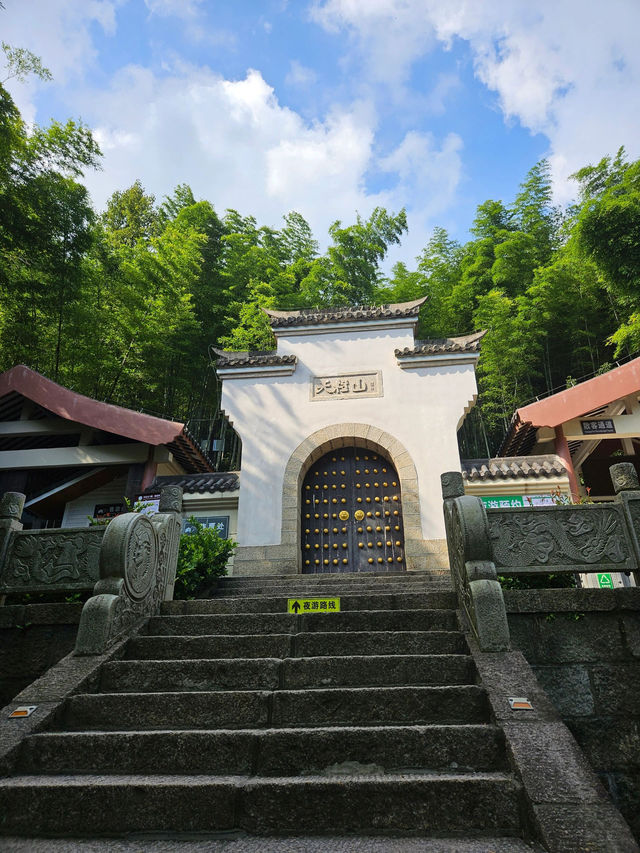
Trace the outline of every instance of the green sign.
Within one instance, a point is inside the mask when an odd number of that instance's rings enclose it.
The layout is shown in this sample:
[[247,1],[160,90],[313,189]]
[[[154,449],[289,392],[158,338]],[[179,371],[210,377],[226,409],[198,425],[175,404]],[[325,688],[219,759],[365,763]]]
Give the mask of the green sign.
[[610,573],[599,573],[595,576],[597,577],[598,585],[601,588],[606,588],[613,589],[614,587],[612,576]]
[[498,509],[516,507],[549,506],[553,506],[555,502],[551,495],[542,495],[529,495],[528,496],[516,495],[480,496],[485,507],[493,509]]
[[515,495],[503,496],[482,496],[481,499],[486,508],[498,508],[521,507],[525,506],[524,498],[523,496]]

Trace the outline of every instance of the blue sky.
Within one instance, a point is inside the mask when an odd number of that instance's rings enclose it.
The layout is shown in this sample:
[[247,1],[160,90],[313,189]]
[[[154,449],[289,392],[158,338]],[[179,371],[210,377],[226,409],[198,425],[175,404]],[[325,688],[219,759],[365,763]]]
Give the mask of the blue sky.
[[477,205],[489,197],[511,201],[529,168],[541,157],[550,157],[557,201],[565,204],[574,194],[570,173],[625,145],[630,157],[640,157],[640,2],[636,0],[438,0],[6,0],[0,19],[1,39],[39,54],[54,74],[53,82],[7,83],[27,120],[45,123],[51,118],[80,117],[94,130],[104,152],[103,170],[85,176],[98,210],[112,192],[139,180],[160,199],[179,183],[188,181],[197,197],[209,199],[220,213],[230,206],[276,228],[289,209],[305,215],[323,246],[332,220],[353,221],[357,212],[366,217],[376,205],[407,209],[410,231],[389,261],[404,260],[410,267],[437,224],[464,241]]

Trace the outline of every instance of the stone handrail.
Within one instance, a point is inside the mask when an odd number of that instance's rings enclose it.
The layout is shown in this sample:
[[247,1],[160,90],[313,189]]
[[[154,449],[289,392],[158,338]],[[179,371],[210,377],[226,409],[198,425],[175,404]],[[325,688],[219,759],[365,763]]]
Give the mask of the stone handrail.
[[158,513],[151,516],[138,513],[128,513],[115,517],[108,526],[24,531],[20,522],[25,496],[19,493],[6,493],[0,500],[0,594],[13,593],[94,591],[83,607],[76,642],[76,654],[100,654],[145,618],[159,612],[162,601],[173,597],[181,525],[182,489],[176,486],[162,488]]
[[502,590],[497,579],[498,574],[507,576],[568,573],[612,572],[636,572],[640,567],[640,487],[634,466],[630,463],[619,463],[609,468],[617,498],[611,503],[499,509],[486,509],[480,498],[465,494],[460,472],[449,472],[441,476],[450,568],[460,604],[482,651],[502,651],[511,648]]

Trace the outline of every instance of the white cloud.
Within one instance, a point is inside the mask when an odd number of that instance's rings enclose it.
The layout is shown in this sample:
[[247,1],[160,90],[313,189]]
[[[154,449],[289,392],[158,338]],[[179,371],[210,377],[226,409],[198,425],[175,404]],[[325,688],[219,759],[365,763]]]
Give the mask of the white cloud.
[[[91,125],[104,152],[103,171],[86,175],[86,183],[99,210],[116,188],[122,190],[139,178],[148,191],[160,198],[182,182],[189,182],[197,196],[211,200],[221,214],[228,206],[256,216],[261,223],[278,226],[284,213],[296,209],[308,219],[319,241],[326,241],[328,225],[337,218],[346,223],[354,221],[356,211],[366,218],[377,204],[395,211],[406,205],[416,229],[409,236],[418,251],[432,222],[428,218],[452,203],[461,172],[460,141],[453,133],[441,141],[428,134],[408,133],[398,147],[380,158],[377,139],[378,117],[373,101],[367,95],[334,107],[312,120],[284,106],[259,71],[248,71],[243,79],[231,80],[167,52],[160,72],[136,64],[120,69],[102,89],[88,83],[85,76],[96,60],[90,30],[96,23],[113,33],[118,0],[87,2],[83,0],[50,3],[41,3],[44,10],[55,7],[47,19],[50,36],[48,50],[60,65],[55,71],[76,75],[72,85],[61,89],[70,115],[81,115]],[[26,15],[9,15],[18,44],[24,44],[46,57],[38,29],[32,37]],[[308,86],[314,72],[293,61],[290,82]],[[170,14],[177,0],[146,0],[155,13]],[[386,189],[377,193],[368,189],[367,180],[384,174]],[[197,16],[185,26],[200,25]],[[443,80],[443,92],[451,83]]]
[[210,199],[221,214],[227,206],[258,216],[259,221],[277,226],[283,214],[294,208],[307,217],[320,238],[325,235],[328,224],[336,218],[352,219],[356,208],[366,213],[377,202],[364,191],[363,176],[371,162],[374,118],[365,104],[356,104],[352,109],[332,112],[325,120],[309,124],[299,114],[280,105],[272,89],[258,71],[250,71],[244,79],[232,82],[207,70],[192,68],[190,72],[158,78],[149,70],[131,66],[120,73],[107,94],[89,93],[85,107],[101,118],[96,134],[104,151],[104,171],[87,176],[87,183],[99,208],[116,188],[124,188],[140,177],[146,189],[160,197],[180,182],[189,182],[197,196]]
[[146,6],[152,14],[164,17],[175,16],[187,20],[194,18],[201,13],[201,8],[202,0],[144,0]]
[[305,66],[297,60],[290,61],[290,69],[286,76],[285,81],[287,85],[304,88],[305,87],[311,85],[317,81],[317,73],[312,69]]
[[[417,197],[411,217],[416,230],[411,236],[410,254],[417,254],[434,217],[452,202],[461,176],[461,139],[451,133],[440,146],[431,134],[409,133],[396,149],[378,161],[375,152],[376,115],[369,102],[356,102],[347,109],[334,109],[321,121],[309,123],[296,112],[281,105],[274,92],[258,71],[249,71],[245,79],[231,82],[202,68],[158,79],[147,69],[132,66],[119,74],[108,94],[92,93],[90,97],[95,114],[102,118],[96,134],[105,153],[104,171],[86,177],[96,204],[101,207],[115,188],[125,188],[139,177],[146,189],[161,197],[182,181],[190,184],[198,196],[210,199],[220,214],[229,206],[256,216],[261,223],[279,226],[282,215],[294,208],[307,218],[320,241],[326,241],[328,225],[336,219],[352,223],[356,211],[366,217],[377,204],[396,211]],[[365,177],[371,170],[389,174],[389,188],[377,194],[366,191]]]
[[98,24],[106,34],[114,34],[116,26],[116,9],[122,0],[51,0],[38,4],[37,11],[29,2],[6,3],[6,11],[2,13],[2,40],[16,47],[27,48],[40,57],[53,74],[54,84],[42,84],[32,78],[23,83],[12,81],[9,88],[26,121],[32,122],[35,116],[34,95],[40,85],[62,85],[82,77],[88,68],[95,64],[97,55],[90,32],[91,25]]
[[505,118],[518,121],[531,131],[544,133],[550,141],[549,153],[560,199],[565,200],[574,192],[565,177],[581,166],[614,151],[624,142],[632,156],[640,156],[640,53],[636,48],[640,25],[640,4],[635,0],[612,0],[606,4],[572,0],[450,0],[370,0],[364,5],[357,0],[318,0],[312,16],[329,31],[345,30],[351,34],[363,58],[374,57],[367,65],[368,74],[385,54],[397,64],[393,71],[395,79],[406,79],[415,61],[432,50],[436,39],[447,48],[457,39],[465,40],[471,49],[477,78],[496,94]]
[[397,182],[388,193],[388,203],[392,209],[397,210],[411,200],[408,211],[409,232],[403,240],[401,249],[394,248],[390,253],[387,270],[398,260],[402,260],[410,265],[413,258],[418,256],[426,244],[426,236],[433,227],[453,205],[463,176],[462,151],[463,141],[456,133],[449,133],[439,146],[433,134],[409,131],[395,150],[379,161],[379,169],[398,176]]
[[346,29],[360,49],[360,58],[368,78],[393,86],[404,81],[412,62],[435,44],[434,29],[427,15],[416,14],[416,3],[408,0],[341,0],[316,0],[310,10],[310,17],[331,33]]

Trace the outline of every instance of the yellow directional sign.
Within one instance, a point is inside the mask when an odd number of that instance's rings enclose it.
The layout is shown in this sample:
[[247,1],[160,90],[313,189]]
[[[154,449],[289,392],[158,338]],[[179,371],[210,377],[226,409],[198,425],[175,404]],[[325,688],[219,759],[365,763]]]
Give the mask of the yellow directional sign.
[[318,613],[331,613],[340,612],[340,597],[330,597],[328,598],[292,598],[288,599],[287,612],[295,614]]

